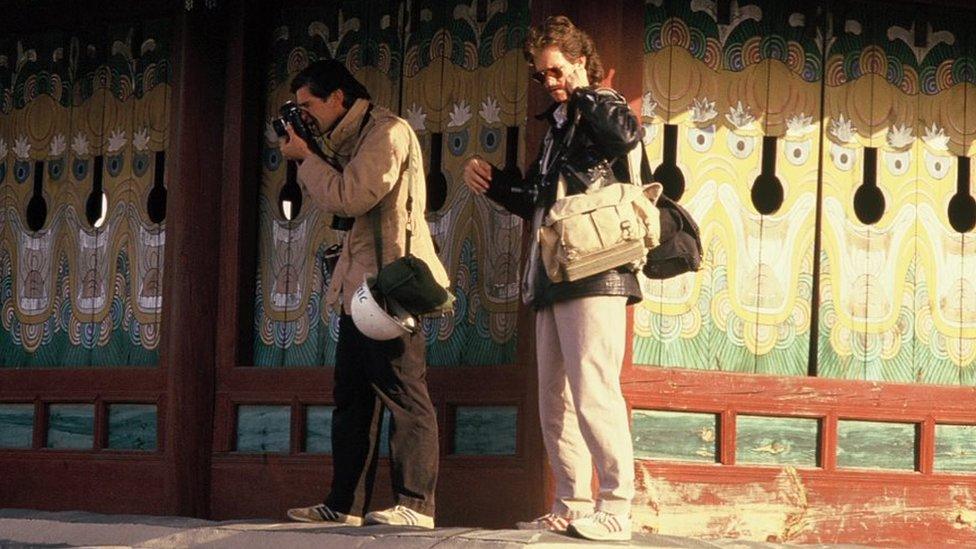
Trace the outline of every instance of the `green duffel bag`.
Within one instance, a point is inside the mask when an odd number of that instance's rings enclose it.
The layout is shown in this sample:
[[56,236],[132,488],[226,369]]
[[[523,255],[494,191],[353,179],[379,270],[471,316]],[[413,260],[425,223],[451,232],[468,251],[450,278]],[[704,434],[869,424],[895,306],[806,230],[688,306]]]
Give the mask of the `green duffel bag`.
[[405,255],[383,266],[376,278],[375,289],[386,298],[394,300],[409,313],[416,316],[434,316],[445,315],[453,312],[455,297],[437,282],[427,264],[422,260],[412,255]]

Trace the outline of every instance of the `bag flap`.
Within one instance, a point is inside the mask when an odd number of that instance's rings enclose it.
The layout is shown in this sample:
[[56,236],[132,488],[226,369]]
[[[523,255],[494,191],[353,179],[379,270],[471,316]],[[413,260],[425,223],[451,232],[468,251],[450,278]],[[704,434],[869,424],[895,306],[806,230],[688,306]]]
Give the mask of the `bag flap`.
[[615,183],[603,187],[591,193],[572,195],[561,198],[554,203],[546,218],[545,224],[551,224],[566,218],[610,206],[614,206],[633,201],[641,191],[641,187],[627,183]]

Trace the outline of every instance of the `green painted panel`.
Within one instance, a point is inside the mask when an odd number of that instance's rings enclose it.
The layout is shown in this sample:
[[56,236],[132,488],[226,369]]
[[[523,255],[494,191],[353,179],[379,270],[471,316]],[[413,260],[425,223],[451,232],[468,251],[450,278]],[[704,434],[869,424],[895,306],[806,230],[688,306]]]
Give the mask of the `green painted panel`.
[[331,436],[332,422],[332,414],[334,410],[334,406],[310,406],[306,408],[305,452],[311,453],[332,454]]
[[46,445],[48,448],[69,449],[92,449],[94,440],[94,406],[90,404],[53,404],[48,407],[48,425]]
[[151,451],[157,449],[157,409],[155,405],[145,404],[113,404],[108,407],[108,447],[112,449],[139,450]]
[[842,420],[838,422],[837,437],[837,467],[905,470],[915,470],[917,440],[916,425],[911,423],[896,423]]
[[32,446],[34,412],[34,406],[30,404],[0,404],[0,448],[28,448]]
[[488,406],[484,407],[458,407],[455,412],[454,454],[461,455],[512,455],[516,454],[517,428],[517,408],[509,406]]
[[818,420],[803,418],[744,416],[736,417],[736,464],[761,464],[794,465],[804,467],[817,467]]
[[936,425],[935,438],[935,458],[934,467],[935,471],[955,472],[976,473],[976,425]]
[[716,414],[649,410],[634,410],[632,414],[632,434],[634,445],[634,454],[636,459],[650,459],[703,462],[713,463],[718,461],[717,453],[718,418]]
[[287,453],[290,448],[290,421],[291,411],[289,406],[267,405],[246,405],[238,407],[237,422],[237,439],[236,452],[265,453]]
[[[332,453],[331,433],[332,429],[332,416],[335,406],[308,406],[306,412],[305,452],[309,453],[328,454]],[[382,422],[380,426],[380,440],[379,457],[389,457],[389,431],[385,427],[390,425],[390,415],[388,410],[384,409]]]

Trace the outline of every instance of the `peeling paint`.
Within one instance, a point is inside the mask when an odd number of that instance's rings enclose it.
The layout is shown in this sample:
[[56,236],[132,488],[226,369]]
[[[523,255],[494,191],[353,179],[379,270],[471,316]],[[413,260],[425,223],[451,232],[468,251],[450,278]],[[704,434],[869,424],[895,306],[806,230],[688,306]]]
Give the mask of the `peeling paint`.
[[864,482],[846,483],[819,479],[813,486],[803,470],[785,466],[775,477],[760,481],[746,481],[723,475],[721,467],[716,467],[714,482],[677,482],[669,480],[643,462],[637,462],[637,495],[634,500],[633,517],[635,530],[704,539],[728,538],[755,541],[786,543],[830,543],[856,541],[895,542],[945,540],[976,546],[976,487],[967,484],[916,486]]
[[775,482],[766,484],[754,483],[731,486],[688,483],[673,483],[653,476],[643,467],[638,465],[638,491],[633,512],[635,524],[644,531],[673,535],[712,538],[735,538],[762,541],[792,541],[801,533],[810,529],[808,497],[800,476],[794,468],[785,468],[777,477]]

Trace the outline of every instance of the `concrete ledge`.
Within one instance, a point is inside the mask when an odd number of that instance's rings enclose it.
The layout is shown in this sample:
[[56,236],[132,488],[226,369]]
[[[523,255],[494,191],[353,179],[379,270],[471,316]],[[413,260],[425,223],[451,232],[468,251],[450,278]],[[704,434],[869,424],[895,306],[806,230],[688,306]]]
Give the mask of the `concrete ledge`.
[[799,546],[732,540],[708,541],[645,533],[636,534],[631,542],[591,542],[553,533],[512,530],[489,530],[477,528],[442,528],[423,530],[389,526],[356,527],[303,523],[280,523],[263,520],[209,521],[189,518],[134,515],[105,515],[78,511],[52,512],[17,509],[0,509],[0,548],[18,549],[24,547],[56,548],[81,546],[154,548],[197,547],[240,549],[270,547],[281,549],[302,548],[345,548],[442,549],[515,549],[529,546],[533,549],[552,549],[566,547],[637,547],[702,549],[711,548],[766,548]]

